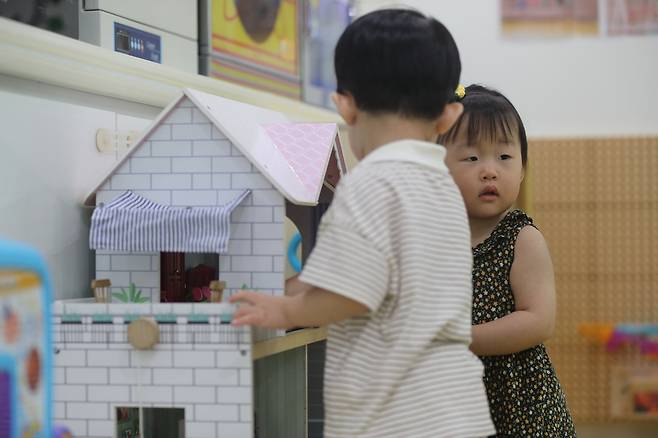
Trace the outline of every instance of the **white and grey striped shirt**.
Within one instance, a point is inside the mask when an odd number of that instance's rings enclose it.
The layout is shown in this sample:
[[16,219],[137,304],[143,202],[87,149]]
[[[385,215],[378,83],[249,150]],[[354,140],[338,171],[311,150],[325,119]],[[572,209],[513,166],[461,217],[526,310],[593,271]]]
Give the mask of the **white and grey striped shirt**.
[[414,437],[481,437],[494,433],[482,379],[483,365],[468,349],[471,339],[471,274],[472,260],[468,221],[461,196],[444,163],[445,149],[437,144],[407,140],[384,145],[372,152],[340,183],[331,206],[321,221],[317,242],[300,277],[302,281],[343,295],[366,305],[372,311],[366,316],[343,321],[329,327],[325,375],[325,437]]

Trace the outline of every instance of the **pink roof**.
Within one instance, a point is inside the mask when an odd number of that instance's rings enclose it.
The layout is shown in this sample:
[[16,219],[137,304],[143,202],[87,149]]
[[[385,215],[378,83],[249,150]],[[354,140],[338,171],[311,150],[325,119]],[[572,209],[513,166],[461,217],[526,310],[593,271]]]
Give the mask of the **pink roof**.
[[312,197],[321,188],[331,151],[336,130],[335,124],[327,123],[286,123],[284,124],[268,124],[263,127],[275,146],[284,157],[292,170],[297,176]]

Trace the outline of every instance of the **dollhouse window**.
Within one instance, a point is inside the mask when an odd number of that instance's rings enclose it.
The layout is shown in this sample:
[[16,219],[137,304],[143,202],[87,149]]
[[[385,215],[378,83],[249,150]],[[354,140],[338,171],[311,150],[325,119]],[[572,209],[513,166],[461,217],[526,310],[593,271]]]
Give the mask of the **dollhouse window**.
[[219,254],[210,253],[161,252],[160,257],[160,282],[161,288],[160,302],[206,301],[203,291],[209,288],[210,282],[218,279]]
[[195,288],[201,288],[210,295],[209,282],[218,279],[219,254],[227,253],[230,236],[230,214],[249,194],[251,190],[245,190],[225,205],[213,207],[193,207],[183,208],[160,205],[138,194],[127,191],[106,205],[100,205],[93,211],[90,235],[91,249],[99,249],[132,252],[160,252],[160,302],[205,301],[205,296],[194,298]]
[[[172,438],[183,438],[185,435],[185,410],[182,408],[145,408],[142,409],[143,432],[145,437]],[[134,438],[140,436],[140,419],[138,407],[116,407],[116,438]]]

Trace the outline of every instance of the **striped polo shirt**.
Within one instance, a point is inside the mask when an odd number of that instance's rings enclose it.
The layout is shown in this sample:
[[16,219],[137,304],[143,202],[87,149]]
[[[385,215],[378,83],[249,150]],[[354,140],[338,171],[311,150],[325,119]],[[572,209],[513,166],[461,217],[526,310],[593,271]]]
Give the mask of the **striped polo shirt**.
[[471,274],[472,260],[468,222],[462,198],[444,163],[445,149],[441,146],[421,141],[405,140],[382,146],[370,153],[340,182],[331,205],[321,221],[317,241],[300,277],[302,281],[348,297],[365,305],[370,311],[367,315],[342,321],[329,327],[325,373],[325,437],[414,437],[483,437],[494,433],[482,379],[483,365],[468,349],[471,339]]

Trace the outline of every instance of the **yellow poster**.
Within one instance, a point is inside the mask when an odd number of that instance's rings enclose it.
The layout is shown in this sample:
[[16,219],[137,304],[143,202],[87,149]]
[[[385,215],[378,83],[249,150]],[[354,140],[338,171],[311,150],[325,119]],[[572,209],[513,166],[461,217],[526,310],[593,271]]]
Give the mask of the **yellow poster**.
[[299,74],[299,0],[212,0],[212,53],[223,58],[228,58],[263,70],[275,72],[291,78],[297,78]]
[[501,0],[502,31],[505,36],[520,37],[524,38],[531,37],[548,37],[584,35],[596,35],[598,31],[598,0]]

